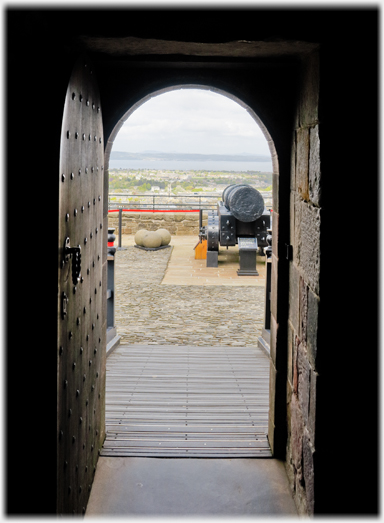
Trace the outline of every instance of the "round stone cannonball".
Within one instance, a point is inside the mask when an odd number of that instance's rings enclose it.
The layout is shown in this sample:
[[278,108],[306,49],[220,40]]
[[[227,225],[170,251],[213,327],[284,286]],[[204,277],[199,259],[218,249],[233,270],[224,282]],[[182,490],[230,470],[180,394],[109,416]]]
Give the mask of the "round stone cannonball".
[[143,241],[144,237],[148,232],[147,230],[143,229],[136,231],[136,233],[134,239],[136,244],[140,246],[143,246]]
[[161,235],[156,232],[158,231],[150,231],[144,236],[143,241],[143,246],[149,248],[153,248],[160,247],[161,245],[162,239]]
[[161,235],[162,241],[161,245],[164,246],[169,244],[171,240],[171,235],[169,231],[163,228],[159,229],[156,232]]

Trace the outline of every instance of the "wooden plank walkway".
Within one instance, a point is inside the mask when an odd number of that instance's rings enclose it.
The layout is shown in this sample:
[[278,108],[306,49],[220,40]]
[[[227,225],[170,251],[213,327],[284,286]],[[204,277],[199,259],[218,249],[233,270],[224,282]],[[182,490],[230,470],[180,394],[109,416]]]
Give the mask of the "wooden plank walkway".
[[107,359],[106,398],[106,437],[101,456],[190,457],[272,457],[267,438],[269,400],[269,360],[259,348],[237,347],[166,346],[162,345],[132,346],[119,346]]

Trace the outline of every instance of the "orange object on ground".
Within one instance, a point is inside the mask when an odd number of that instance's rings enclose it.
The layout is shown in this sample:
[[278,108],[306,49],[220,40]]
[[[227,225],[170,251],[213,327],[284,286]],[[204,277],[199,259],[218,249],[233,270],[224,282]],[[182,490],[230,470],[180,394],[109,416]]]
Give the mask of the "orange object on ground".
[[199,242],[197,246],[195,248],[195,259],[206,259],[207,257],[207,240],[202,240],[202,242]]

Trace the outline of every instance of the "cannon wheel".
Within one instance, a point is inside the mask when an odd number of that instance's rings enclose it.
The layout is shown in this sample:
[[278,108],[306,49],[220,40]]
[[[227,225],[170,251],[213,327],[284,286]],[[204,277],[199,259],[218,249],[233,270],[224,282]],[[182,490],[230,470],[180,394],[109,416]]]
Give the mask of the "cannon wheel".
[[208,246],[208,250],[215,251],[219,251],[219,218],[216,212],[211,213],[213,214],[208,215],[208,225],[207,232]]

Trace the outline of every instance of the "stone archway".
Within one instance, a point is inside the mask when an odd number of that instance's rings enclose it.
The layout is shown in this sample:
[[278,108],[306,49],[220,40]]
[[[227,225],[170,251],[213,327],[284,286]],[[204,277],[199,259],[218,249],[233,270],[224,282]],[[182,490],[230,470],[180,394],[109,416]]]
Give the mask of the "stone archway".
[[[279,166],[278,157],[275,145],[270,133],[261,119],[252,108],[238,97],[230,92],[208,84],[194,83],[176,84],[156,90],[148,94],[141,98],[128,109],[120,118],[115,125],[106,142],[105,155],[105,176],[109,176],[109,161],[115,138],[124,124],[133,113],[141,106],[153,97],[162,95],[171,91],[182,89],[201,89],[210,91],[226,97],[238,104],[246,110],[254,120],[261,130],[268,144],[272,160],[273,174],[273,179],[277,181],[279,174]],[[274,452],[274,434],[276,425],[274,418],[275,411],[274,406],[276,395],[276,380],[271,378],[269,395],[272,408],[273,416],[269,416],[269,424],[268,431],[271,442],[272,451]],[[275,310],[279,292],[277,285],[277,270],[272,271],[272,295],[275,302]],[[278,193],[275,189],[274,194],[273,208],[278,208]],[[271,369],[272,377],[274,372],[273,362],[271,362]],[[276,355],[276,347],[273,347],[273,355]],[[281,455],[281,446],[276,454]],[[276,341],[272,339],[272,344]]]

